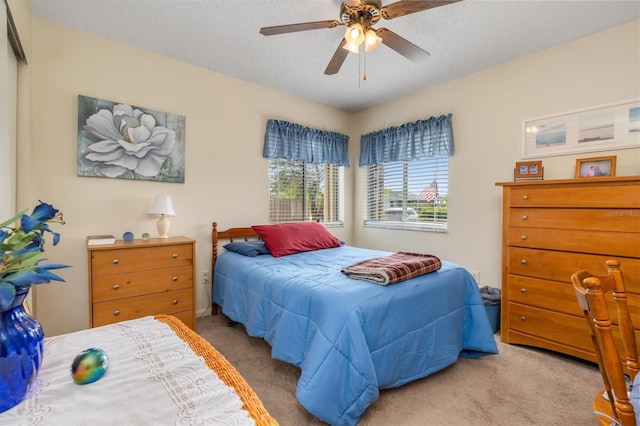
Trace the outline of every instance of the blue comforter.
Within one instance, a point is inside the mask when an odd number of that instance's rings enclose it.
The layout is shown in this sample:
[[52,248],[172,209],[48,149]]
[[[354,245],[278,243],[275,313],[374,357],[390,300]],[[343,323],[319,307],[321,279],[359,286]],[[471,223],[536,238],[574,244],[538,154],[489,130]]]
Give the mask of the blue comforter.
[[477,284],[464,268],[446,261],[440,270],[389,286],[351,279],[340,272],[340,268],[366,259],[392,254],[387,252],[344,246],[275,258],[268,255],[249,257],[226,251],[217,258],[214,277],[213,299],[230,319],[244,324],[249,335],[263,338],[272,346],[272,357],[299,366],[302,372],[297,387],[297,399],[312,414],[332,425],[354,425],[377,399],[380,389],[396,387],[438,371],[456,362],[459,356],[474,357],[497,352],[497,348]]

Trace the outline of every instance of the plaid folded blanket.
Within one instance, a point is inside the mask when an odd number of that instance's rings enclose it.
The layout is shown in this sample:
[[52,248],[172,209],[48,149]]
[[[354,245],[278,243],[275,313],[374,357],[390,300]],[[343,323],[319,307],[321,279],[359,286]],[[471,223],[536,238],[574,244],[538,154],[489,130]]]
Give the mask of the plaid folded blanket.
[[399,252],[388,256],[365,260],[343,268],[342,267],[341,272],[354,279],[364,280],[373,282],[377,284],[384,285],[392,284],[440,269],[441,265],[440,259],[435,256],[431,255],[403,252]]

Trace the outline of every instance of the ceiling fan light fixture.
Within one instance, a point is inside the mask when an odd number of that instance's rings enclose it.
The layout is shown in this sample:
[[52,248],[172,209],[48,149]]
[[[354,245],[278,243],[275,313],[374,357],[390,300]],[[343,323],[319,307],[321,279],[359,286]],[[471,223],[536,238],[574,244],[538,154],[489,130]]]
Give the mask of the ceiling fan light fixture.
[[359,54],[359,45],[354,43],[345,43],[345,46],[344,44],[343,49],[347,50],[352,53],[357,54]]
[[345,38],[348,45],[353,45],[358,46],[365,41],[365,36],[363,28],[361,24],[356,23],[349,27],[348,27],[345,33]]
[[386,28],[373,29],[374,25],[382,19],[388,20],[457,2],[462,0],[440,0],[436,1],[416,0],[394,0],[389,4],[382,6],[382,0],[341,0],[340,19],[317,21],[262,27],[259,32],[266,36],[337,27],[344,24],[347,28],[324,73],[328,75],[335,75],[344,63],[350,52],[357,53],[362,53],[360,62],[366,63],[366,53],[375,50],[380,44],[384,44],[394,51],[414,62],[430,57],[428,52],[392,31]]
[[367,53],[374,50],[375,49],[382,43],[382,38],[377,35],[376,31],[370,28],[366,33],[365,36],[365,50]]

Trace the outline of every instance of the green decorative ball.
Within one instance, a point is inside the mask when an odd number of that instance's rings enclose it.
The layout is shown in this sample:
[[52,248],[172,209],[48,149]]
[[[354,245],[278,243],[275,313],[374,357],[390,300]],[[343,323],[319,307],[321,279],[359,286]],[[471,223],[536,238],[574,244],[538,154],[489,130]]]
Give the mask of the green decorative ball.
[[150,238],[150,234],[145,232],[146,233],[143,233],[141,237],[142,237],[143,240],[148,240]]

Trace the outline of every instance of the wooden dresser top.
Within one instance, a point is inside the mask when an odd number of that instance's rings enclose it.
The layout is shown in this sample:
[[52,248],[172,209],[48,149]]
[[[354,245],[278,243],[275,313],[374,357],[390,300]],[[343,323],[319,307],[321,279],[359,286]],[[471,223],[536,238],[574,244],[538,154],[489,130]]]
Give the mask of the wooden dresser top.
[[570,179],[540,180],[527,180],[504,182],[498,182],[494,184],[497,186],[540,186],[549,185],[547,186],[556,185],[573,185],[577,184],[582,185],[605,185],[615,183],[615,184],[628,183],[640,183],[640,176],[621,176],[619,177],[602,177],[592,178]]

